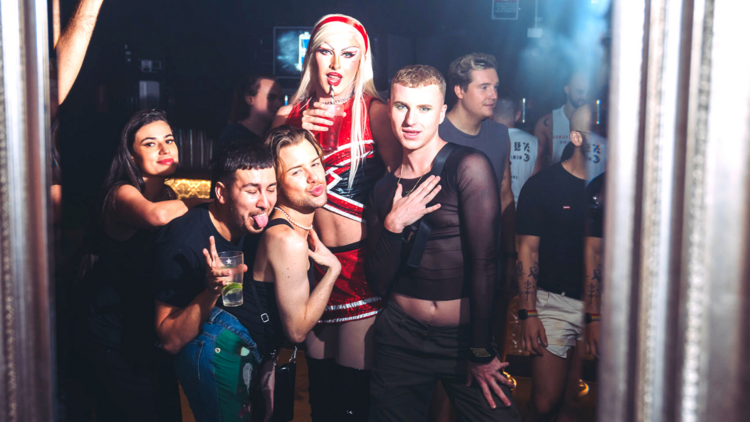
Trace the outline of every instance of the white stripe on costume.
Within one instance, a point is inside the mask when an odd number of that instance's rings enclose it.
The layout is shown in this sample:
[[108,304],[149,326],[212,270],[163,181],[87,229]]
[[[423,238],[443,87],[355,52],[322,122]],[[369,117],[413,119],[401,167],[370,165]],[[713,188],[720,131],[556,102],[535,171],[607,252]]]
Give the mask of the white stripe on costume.
[[363,305],[382,300],[380,297],[372,297],[370,298],[345,304],[335,305],[326,306],[325,311],[332,311],[344,309],[348,309],[361,306]]
[[377,314],[382,310],[378,310],[374,311],[363,314],[350,317],[330,319],[328,320],[319,320],[318,323],[337,323],[350,321],[354,320],[363,319]]

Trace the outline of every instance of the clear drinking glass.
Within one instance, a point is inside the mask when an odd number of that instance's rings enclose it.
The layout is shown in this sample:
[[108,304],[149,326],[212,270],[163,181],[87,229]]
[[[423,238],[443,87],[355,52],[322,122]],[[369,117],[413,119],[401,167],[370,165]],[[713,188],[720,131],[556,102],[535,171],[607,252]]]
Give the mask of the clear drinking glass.
[[230,270],[232,279],[231,283],[223,287],[222,292],[222,297],[223,305],[227,307],[235,307],[243,304],[243,281],[244,273],[237,268],[243,263],[243,253],[236,251],[227,251],[225,252],[219,252],[218,255],[221,262],[221,268]]
[[322,132],[320,134],[320,144],[323,151],[327,154],[335,151],[338,147],[338,139],[344,116],[345,108],[345,104],[335,104],[329,106],[329,110],[334,113],[334,117],[332,119],[333,125],[328,127],[328,131]]

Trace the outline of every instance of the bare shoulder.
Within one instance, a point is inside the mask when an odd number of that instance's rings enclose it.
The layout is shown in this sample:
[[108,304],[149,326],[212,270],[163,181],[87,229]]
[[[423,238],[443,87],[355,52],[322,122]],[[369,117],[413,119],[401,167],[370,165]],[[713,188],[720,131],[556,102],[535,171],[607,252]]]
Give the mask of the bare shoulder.
[[376,117],[381,118],[385,115],[387,118],[388,108],[387,104],[383,102],[376,98],[371,101],[369,110],[371,117]]
[[281,107],[278,111],[274,119],[272,124],[272,128],[280,126],[285,124],[295,105],[291,104],[287,105]]
[[301,255],[307,256],[308,245],[306,240],[296,234],[293,229],[283,225],[279,225],[269,229],[264,233],[262,241],[268,248],[269,252],[273,252],[274,255],[287,258],[294,257]]
[[131,185],[127,184],[124,184],[120,186],[115,188],[115,192],[112,193],[117,201],[131,201],[137,199],[145,199],[142,194],[138,189]]
[[377,99],[373,99],[370,105],[369,111],[370,127],[374,136],[382,135],[381,133],[386,127],[390,133],[390,119],[388,115],[388,109],[386,104]]
[[390,119],[388,113],[388,105],[384,103],[378,99],[375,99],[370,103],[369,114],[371,122],[371,128],[374,130],[378,130],[382,128],[387,128],[389,133],[391,132],[390,127]]

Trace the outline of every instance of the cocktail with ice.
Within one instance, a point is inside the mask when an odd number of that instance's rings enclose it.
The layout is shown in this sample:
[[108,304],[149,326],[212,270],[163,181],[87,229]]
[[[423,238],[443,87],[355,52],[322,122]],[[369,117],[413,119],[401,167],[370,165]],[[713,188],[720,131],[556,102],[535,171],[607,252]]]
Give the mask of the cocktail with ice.
[[235,251],[229,251],[225,252],[219,252],[218,255],[221,262],[221,268],[230,270],[232,279],[231,283],[223,287],[222,292],[222,297],[223,305],[229,307],[236,307],[243,304],[243,281],[244,273],[240,271],[238,267],[243,264],[243,253]]

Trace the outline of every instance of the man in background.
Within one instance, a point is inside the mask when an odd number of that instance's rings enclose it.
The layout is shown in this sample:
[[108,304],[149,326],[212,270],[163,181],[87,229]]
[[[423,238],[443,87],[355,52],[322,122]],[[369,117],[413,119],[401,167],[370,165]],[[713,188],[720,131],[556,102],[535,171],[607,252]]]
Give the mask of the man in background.
[[564,88],[567,98],[564,105],[539,119],[536,125],[534,134],[539,140],[539,156],[542,161],[542,168],[560,161],[565,147],[570,141],[570,119],[574,111],[587,103],[589,99],[590,83],[586,75],[579,71],[571,74]]
[[538,158],[539,141],[536,137],[514,126],[521,117],[521,112],[518,99],[509,92],[499,94],[492,117],[494,121],[508,127],[511,150],[510,154],[511,188],[513,193],[515,204],[517,204],[521,189],[527,180],[541,169],[541,162]]

